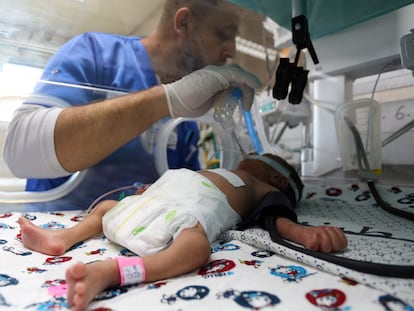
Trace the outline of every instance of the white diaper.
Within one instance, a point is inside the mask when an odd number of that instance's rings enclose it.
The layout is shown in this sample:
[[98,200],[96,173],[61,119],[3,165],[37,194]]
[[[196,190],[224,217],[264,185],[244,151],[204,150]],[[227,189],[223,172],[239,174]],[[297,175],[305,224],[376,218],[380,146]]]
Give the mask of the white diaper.
[[224,194],[211,182],[206,178],[198,173],[187,169],[179,169],[168,171],[141,195],[127,196],[103,216],[103,230],[108,239],[131,250],[141,256],[152,254],[166,248],[179,233],[184,229],[193,227],[200,223],[204,229],[210,242],[215,241],[222,232],[233,227],[241,220],[239,215],[231,208]]

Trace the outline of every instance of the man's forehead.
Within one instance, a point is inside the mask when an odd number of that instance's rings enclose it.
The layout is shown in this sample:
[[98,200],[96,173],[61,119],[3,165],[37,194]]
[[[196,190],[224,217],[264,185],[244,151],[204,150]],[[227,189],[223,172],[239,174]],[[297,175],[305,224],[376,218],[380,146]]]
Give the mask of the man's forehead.
[[211,11],[212,15],[213,15],[221,17],[226,16],[224,17],[230,18],[230,17],[235,20],[239,20],[241,15],[241,8],[238,6],[227,1],[221,1],[214,9],[213,7]]
[[205,18],[206,22],[210,24],[218,26],[218,27],[226,29],[227,31],[231,31],[238,32],[240,23],[240,16],[236,14],[232,11],[222,11],[218,10],[217,14],[211,14]]

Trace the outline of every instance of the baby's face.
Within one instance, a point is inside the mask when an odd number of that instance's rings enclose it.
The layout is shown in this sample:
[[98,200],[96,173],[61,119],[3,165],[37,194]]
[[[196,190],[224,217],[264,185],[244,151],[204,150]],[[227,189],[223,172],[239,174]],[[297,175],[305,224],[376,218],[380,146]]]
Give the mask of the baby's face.
[[242,160],[239,164],[238,168],[247,172],[251,175],[260,180],[264,182],[272,185],[281,190],[286,190],[287,186],[287,181],[286,177],[281,174],[277,171],[263,162],[257,159],[247,159]]

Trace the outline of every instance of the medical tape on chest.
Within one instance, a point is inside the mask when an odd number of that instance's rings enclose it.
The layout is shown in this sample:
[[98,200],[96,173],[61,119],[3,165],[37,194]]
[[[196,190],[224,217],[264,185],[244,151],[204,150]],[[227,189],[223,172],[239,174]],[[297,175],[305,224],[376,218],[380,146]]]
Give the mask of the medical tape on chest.
[[216,169],[212,169],[206,170],[219,175],[225,179],[234,187],[241,187],[245,186],[245,184],[243,180],[236,174],[226,169],[222,168],[218,168]]

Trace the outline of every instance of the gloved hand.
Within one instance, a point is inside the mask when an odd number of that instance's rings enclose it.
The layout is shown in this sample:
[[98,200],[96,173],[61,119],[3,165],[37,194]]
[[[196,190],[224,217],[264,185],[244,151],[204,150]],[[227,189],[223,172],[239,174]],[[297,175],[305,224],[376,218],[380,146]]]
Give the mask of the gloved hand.
[[244,70],[238,65],[215,66],[211,65],[196,71],[172,83],[163,85],[167,97],[169,110],[172,117],[190,117],[192,118],[201,116],[207,112],[212,106],[215,101],[216,96],[224,90],[231,86],[238,86],[243,92],[242,102],[244,110],[249,110],[253,102],[254,94],[254,89],[260,87],[261,83],[259,79],[254,75]]

